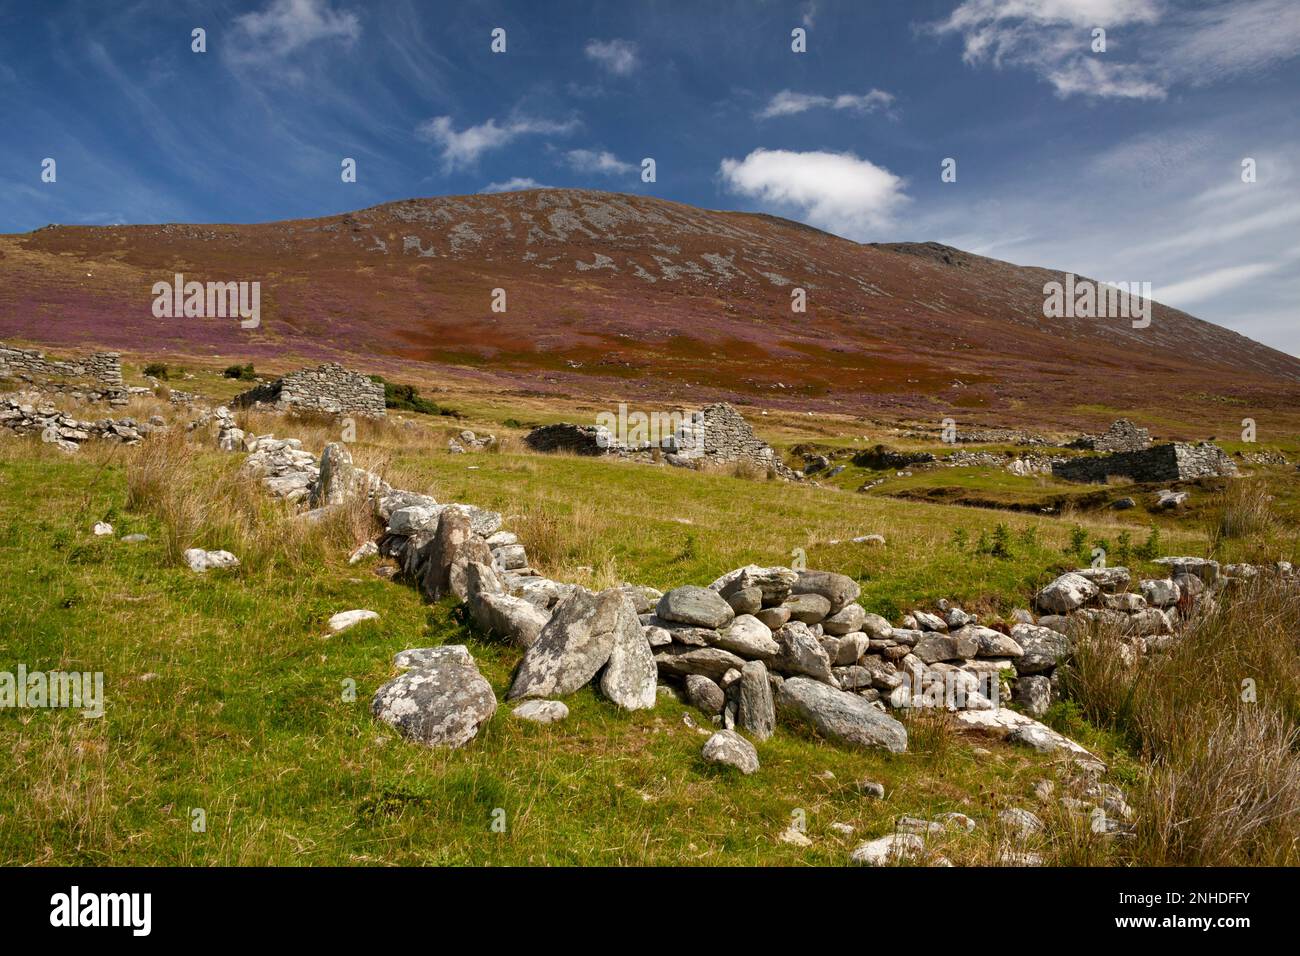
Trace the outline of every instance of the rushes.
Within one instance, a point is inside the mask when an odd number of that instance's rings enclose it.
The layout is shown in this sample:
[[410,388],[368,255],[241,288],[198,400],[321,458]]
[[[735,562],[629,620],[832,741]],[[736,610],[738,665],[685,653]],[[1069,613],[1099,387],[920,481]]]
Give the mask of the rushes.
[[1136,795],[1137,837],[1133,847],[1135,862],[1145,865],[1295,865],[1300,856],[1300,738],[1296,730],[1300,709],[1300,597],[1281,586],[1264,581],[1224,601],[1163,653],[1130,665],[1122,662],[1113,638],[1103,635],[1086,640],[1077,653],[1072,689],[1090,720],[1125,734],[1144,757],[1149,772]]

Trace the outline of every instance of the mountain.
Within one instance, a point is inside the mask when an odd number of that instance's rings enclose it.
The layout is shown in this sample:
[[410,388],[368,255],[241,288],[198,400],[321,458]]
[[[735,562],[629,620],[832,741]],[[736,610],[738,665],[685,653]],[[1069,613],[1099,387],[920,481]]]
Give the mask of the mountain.
[[[1128,319],[1044,318],[1044,283],[1066,280],[1061,272],[1015,265],[932,243],[860,244],[769,215],[705,210],[648,197],[583,190],[535,190],[512,193],[405,200],[332,217],[248,225],[56,226],[0,238],[0,337],[57,347],[97,345],[153,357],[169,355],[280,363],[329,358],[429,381],[458,376],[543,392],[702,401],[723,398],[768,405],[879,415],[1070,425],[1122,411],[1150,410],[1172,420],[1233,423],[1246,413],[1300,408],[1300,360],[1172,308],[1155,304],[1148,328],[1134,328]],[[189,281],[261,281],[262,322],[254,331],[230,319],[154,318],[152,285],[179,272]],[[807,290],[806,313],[791,311],[791,291]],[[492,312],[494,289],[505,290],[506,312]]]

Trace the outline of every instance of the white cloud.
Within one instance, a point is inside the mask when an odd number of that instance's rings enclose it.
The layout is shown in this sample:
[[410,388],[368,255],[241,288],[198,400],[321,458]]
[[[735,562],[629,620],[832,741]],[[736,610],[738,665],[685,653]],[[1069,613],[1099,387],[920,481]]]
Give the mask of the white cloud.
[[609,151],[597,151],[586,149],[573,149],[564,154],[565,163],[577,171],[602,175],[622,175],[632,173],[637,167],[633,164],[622,161]]
[[346,43],[354,42],[361,34],[360,20],[353,11],[331,9],[328,0],[273,0],[264,10],[235,17],[236,45],[229,52],[237,59],[254,60],[284,57],[304,47],[322,40],[340,40]]
[[850,153],[797,152],[759,148],[741,160],[723,159],[720,174],[725,187],[732,192],[759,200],[812,225],[846,237],[861,241],[888,228],[892,221],[894,211],[908,200],[903,191],[904,181],[888,171]]
[[578,125],[576,120],[557,122],[525,117],[514,117],[499,125],[494,119],[456,131],[450,116],[439,116],[421,123],[416,130],[418,136],[440,146],[444,170],[449,172],[474,165],[483,153],[500,148],[521,136],[533,134],[558,135],[570,132]]
[[761,119],[798,114],[817,108],[828,108],[836,110],[846,110],[858,113],[868,113],[889,107],[894,99],[892,94],[877,89],[873,89],[865,94],[840,94],[834,97],[799,93],[788,90],[779,91],[757,115]]
[[[1149,0],[964,0],[946,19],[930,25],[932,32],[961,36],[964,62],[973,65],[1026,68],[1048,81],[1061,98],[1079,95],[1101,98],[1162,99],[1174,85],[1207,85],[1229,76],[1259,71],[1300,54],[1300,6],[1292,0],[1221,0],[1191,9]],[[1107,28],[1107,52],[1092,53],[1091,29]],[[1125,53],[1140,53],[1140,60],[1124,62]]]
[[801,19],[802,24],[805,28],[810,29],[814,28],[816,16],[818,12],[818,5],[816,0],[809,0],[803,6],[803,11]]
[[511,179],[501,182],[490,183],[481,189],[480,193],[497,193],[536,189],[546,189],[551,187],[538,182],[530,177],[512,177]]
[[1278,263],[1254,263],[1237,266],[1225,267],[1153,290],[1153,297],[1166,304],[1185,309],[1190,305],[1207,300],[1280,268]]
[[584,48],[585,55],[615,75],[627,75],[633,72],[639,65],[637,46],[634,42],[621,39],[602,40],[590,39]]

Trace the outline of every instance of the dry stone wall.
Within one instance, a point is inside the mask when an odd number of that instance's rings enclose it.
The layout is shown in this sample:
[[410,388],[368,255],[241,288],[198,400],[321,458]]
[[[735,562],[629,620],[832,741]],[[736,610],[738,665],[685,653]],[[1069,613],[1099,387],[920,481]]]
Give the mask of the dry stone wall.
[[286,375],[276,381],[258,386],[236,397],[232,404],[243,407],[255,404],[273,405],[282,410],[296,409],[338,414],[384,417],[386,413],[383,385],[372,381],[364,374],[347,369],[336,363],[327,363],[315,368],[303,369]]
[[1125,477],[1137,482],[1167,482],[1217,476],[1231,476],[1237,473],[1236,465],[1222,449],[1211,443],[1170,443],[1156,446],[1146,450],[1076,458],[1053,464],[1052,475],[1069,481],[1104,483],[1111,475]]
[[123,383],[120,355],[114,352],[95,353],[82,358],[63,360],[50,359],[38,350],[16,348],[0,343],[0,379],[12,379],[39,386],[45,391],[63,393],[85,401],[105,401],[115,405],[127,404],[129,394]]

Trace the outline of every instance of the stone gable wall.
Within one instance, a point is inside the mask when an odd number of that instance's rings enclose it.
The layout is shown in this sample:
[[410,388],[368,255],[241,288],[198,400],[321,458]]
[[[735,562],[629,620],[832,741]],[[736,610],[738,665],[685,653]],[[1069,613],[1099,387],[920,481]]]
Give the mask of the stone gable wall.
[[1102,483],[1111,475],[1125,477],[1137,482],[1168,482],[1214,476],[1236,475],[1236,466],[1219,447],[1208,443],[1197,444],[1173,443],[1160,445],[1145,450],[1076,458],[1054,464],[1052,470],[1053,476],[1072,481]]
[[38,350],[16,348],[0,343],[0,379],[13,379],[39,385],[47,391],[70,393],[89,401],[107,401],[114,404],[124,404],[129,398],[124,386],[119,352],[95,353],[84,357],[65,360],[50,359]]
[[236,397],[233,403],[240,406],[255,404],[273,404],[282,410],[293,409],[317,411],[333,414],[354,414],[372,417],[382,417],[386,415],[383,385],[372,381],[363,374],[349,370],[336,363],[327,363],[316,368],[304,369],[286,375],[274,382],[260,385]]

